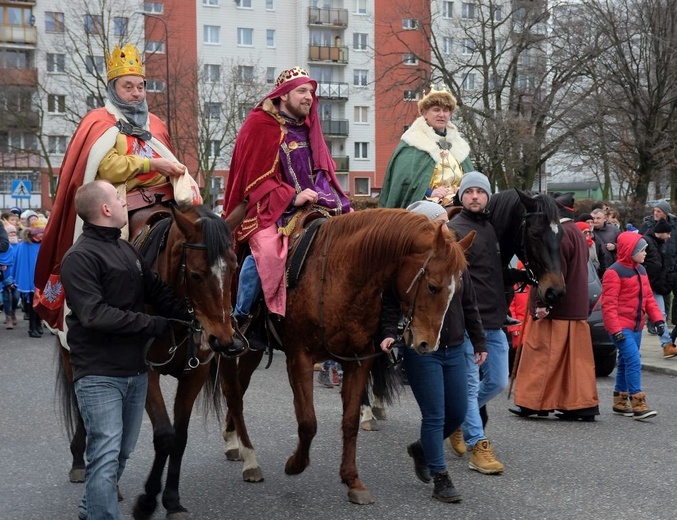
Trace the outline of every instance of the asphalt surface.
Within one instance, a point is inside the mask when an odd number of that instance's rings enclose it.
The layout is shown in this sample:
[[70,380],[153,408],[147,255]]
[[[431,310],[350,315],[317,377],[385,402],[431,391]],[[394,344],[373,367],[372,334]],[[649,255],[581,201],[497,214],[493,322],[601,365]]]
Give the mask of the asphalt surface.
[[[361,477],[377,499],[374,505],[358,506],[347,502],[347,491],[337,475],[340,459],[340,390],[314,387],[319,427],[311,452],[311,466],[298,477],[285,476],[283,468],[296,443],[296,427],[283,356],[277,355],[270,370],[258,369],[245,402],[249,428],[266,481],[255,485],[242,481],[240,463],[225,461],[219,423],[212,414],[206,419],[199,406],[195,411],[183,465],[181,488],[182,502],[195,519],[385,519],[560,519],[667,520],[677,518],[677,504],[674,493],[677,462],[674,435],[677,412],[677,358],[663,360],[656,338],[646,335],[643,347],[645,368],[642,379],[649,405],[660,412],[651,422],[640,422],[610,414],[613,377],[597,379],[602,413],[595,423],[571,423],[550,419],[521,419],[507,412],[510,401],[500,395],[489,404],[490,420],[487,433],[507,471],[502,476],[485,476],[468,469],[467,460],[447,454],[450,475],[464,496],[460,504],[443,504],[430,498],[432,487],[416,480],[405,447],[418,436],[419,411],[408,389],[390,410],[379,432],[361,432],[358,438],[358,463]],[[73,519],[84,486],[67,482],[70,459],[68,444],[60,426],[54,400],[55,350],[53,337],[30,339],[25,321],[13,332],[0,328],[0,416],[0,520]],[[145,419],[137,450],[131,457],[121,483],[123,514],[129,519],[133,498],[140,493],[152,459],[151,425]],[[163,518],[166,512],[160,507],[154,518]],[[165,382],[167,393],[172,394],[173,382]]]

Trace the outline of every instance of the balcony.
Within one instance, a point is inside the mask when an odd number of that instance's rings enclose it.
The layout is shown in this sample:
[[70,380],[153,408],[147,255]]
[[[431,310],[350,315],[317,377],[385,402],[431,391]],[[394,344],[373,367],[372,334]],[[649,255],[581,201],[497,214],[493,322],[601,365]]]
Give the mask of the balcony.
[[9,25],[0,25],[0,43],[7,43],[24,44],[37,45],[37,27],[29,27]]
[[348,137],[348,120],[342,119],[325,119],[321,121],[322,131],[325,137]]
[[26,69],[18,68],[0,68],[0,86],[13,86],[38,87],[38,78],[37,69],[33,68]]
[[35,169],[40,168],[41,158],[37,153],[33,153],[17,151],[17,152],[0,153],[0,168],[17,169]]
[[348,64],[348,47],[342,46],[327,46],[309,45],[309,61],[314,62],[319,62],[343,64]]
[[0,109],[0,131],[21,130],[31,129],[36,130],[40,128],[40,114],[36,111],[23,111],[19,113],[15,111]]
[[336,166],[335,171],[338,172],[348,172],[349,170],[349,156],[341,156],[337,157],[332,157],[332,158],[335,162]]
[[318,98],[340,100],[347,100],[349,95],[349,83],[318,83],[317,91],[316,94]]
[[308,25],[319,26],[337,27],[344,28],[348,26],[348,10],[339,8],[323,9],[315,7],[309,7]]

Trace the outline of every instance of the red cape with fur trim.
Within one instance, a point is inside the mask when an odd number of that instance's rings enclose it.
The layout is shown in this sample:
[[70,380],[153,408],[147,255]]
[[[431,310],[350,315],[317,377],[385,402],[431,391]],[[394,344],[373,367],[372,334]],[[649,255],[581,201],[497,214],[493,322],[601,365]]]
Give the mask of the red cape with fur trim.
[[[98,108],[87,113],[76,130],[66,151],[60,171],[56,196],[51,215],[46,228],[36,266],[34,279],[36,288],[43,290],[52,273],[59,273],[61,260],[68,249],[72,246],[75,228],[76,216],[74,205],[74,199],[77,189],[82,185],[91,149],[107,130],[115,126],[117,118],[104,108]],[[149,113],[150,130],[153,136],[168,146],[170,141],[166,126],[160,119]],[[54,328],[60,327],[62,320],[53,316],[41,316]]]

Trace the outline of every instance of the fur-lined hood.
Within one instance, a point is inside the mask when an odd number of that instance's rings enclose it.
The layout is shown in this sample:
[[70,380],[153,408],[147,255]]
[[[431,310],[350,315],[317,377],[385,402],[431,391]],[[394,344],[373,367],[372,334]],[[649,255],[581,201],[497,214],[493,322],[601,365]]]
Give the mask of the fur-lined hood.
[[[428,153],[436,164],[441,162],[441,150],[437,144],[440,138],[435,132],[427,123],[421,115],[414,122],[406,132],[402,136],[401,140],[407,144],[424,152]],[[451,154],[459,163],[463,162],[470,154],[470,149],[469,145],[460,135],[456,126],[450,122],[447,125],[447,134],[446,138],[451,144]]]

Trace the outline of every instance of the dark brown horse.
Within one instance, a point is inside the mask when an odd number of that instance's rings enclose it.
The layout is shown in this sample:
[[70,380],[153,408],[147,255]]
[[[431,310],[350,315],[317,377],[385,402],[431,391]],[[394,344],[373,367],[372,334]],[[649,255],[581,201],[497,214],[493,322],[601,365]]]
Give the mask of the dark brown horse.
[[[175,520],[189,517],[179,498],[179,481],[182,458],[186,446],[188,425],[195,400],[204,385],[210,370],[210,362],[214,354],[232,349],[234,345],[244,346],[234,330],[231,318],[231,278],[237,265],[232,245],[231,226],[206,207],[190,207],[172,211],[173,218],[168,228],[164,248],[158,255],[153,267],[160,275],[187,303],[194,312],[195,319],[192,327],[174,326],[174,335],[153,343],[146,356],[150,367],[146,410],[152,422],[155,459],[145,486],[145,493],[137,498],[134,508],[134,519],[149,519],[158,505],[156,497],[162,490],[162,473],[169,460],[162,501],[168,513],[167,517]],[[83,481],[85,430],[75,404],[69,355],[62,347],[63,377],[59,379],[64,383],[62,395],[69,400],[64,409],[68,419],[78,420],[71,448],[73,455],[73,467],[70,474],[71,481]],[[160,375],[171,375],[179,379],[173,408],[174,414],[173,422],[169,417],[159,383]]]
[[[349,499],[354,503],[366,504],[374,501],[368,489],[359,479],[356,463],[356,444],[361,400],[377,350],[374,341],[379,325],[382,292],[392,286],[401,299],[401,312],[411,320],[405,332],[406,345],[422,354],[437,349],[443,317],[466,265],[464,250],[472,240],[472,236],[458,244],[447,227],[405,210],[377,209],[357,212],[330,219],[320,228],[309,251],[299,284],[288,292],[286,316],[274,325],[286,356],[288,377],[293,391],[299,438],[297,448],[286,463],[285,472],[290,475],[300,474],[310,463],[310,446],[318,428],[313,402],[313,363],[332,358],[341,362],[344,372],[341,394],[343,405],[343,449],[340,476],[348,488]],[[224,435],[228,458],[244,460],[243,476],[246,481],[259,481],[263,479],[243,418],[242,400],[252,375],[262,356],[259,351],[221,364],[221,382],[228,406]]]

